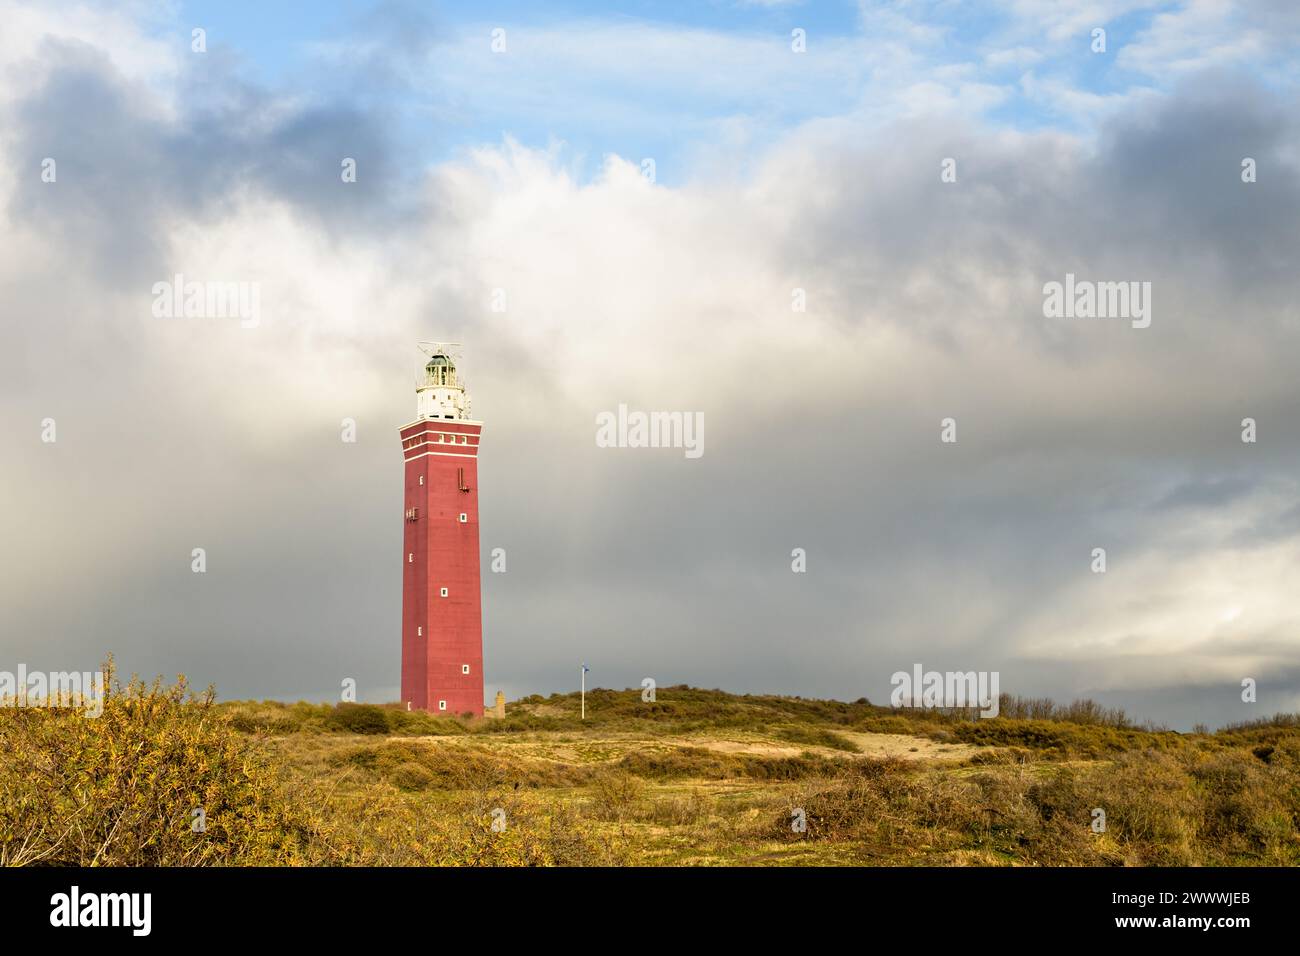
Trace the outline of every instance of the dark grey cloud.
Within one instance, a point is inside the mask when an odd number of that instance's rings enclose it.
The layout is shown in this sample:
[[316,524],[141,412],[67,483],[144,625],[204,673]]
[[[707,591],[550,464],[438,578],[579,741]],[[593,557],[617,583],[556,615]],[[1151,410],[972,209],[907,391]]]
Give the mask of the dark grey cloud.
[[1225,505],[1251,491],[1255,486],[1245,478],[1229,476],[1195,478],[1172,490],[1155,503],[1154,507],[1169,509],[1212,507]]
[[[418,202],[418,168],[397,161],[391,117],[378,107],[278,94],[240,80],[219,55],[188,57],[178,79],[173,116],[117,71],[104,51],[80,43],[47,37],[40,54],[48,79],[14,106],[11,118],[17,166],[37,170],[46,156],[57,162],[58,189],[15,190],[8,213],[13,220],[57,238],[71,268],[118,287],[147,284],[167,273],[170,232],[175,222],[216,225],[242,200],[260,204],[269,216],[283,203],[341,242],[385,234],[432,212]],[[341,181],[343,159],[355,159],[359,171],[355,184]]]

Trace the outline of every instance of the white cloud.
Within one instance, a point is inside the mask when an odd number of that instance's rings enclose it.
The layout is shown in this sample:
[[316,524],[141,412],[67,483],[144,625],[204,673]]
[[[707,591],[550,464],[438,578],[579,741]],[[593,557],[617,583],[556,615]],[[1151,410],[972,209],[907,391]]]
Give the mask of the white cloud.
[[80,44],[109,59],[114,69],[130,82],[146,86],[156,95],[166,96],[179,71],[179,58],[189,52],[188,33],[173,44],[150,34],[147,24],[154,19],[166,17],[169,5],[153,6],[138,2],[109,8],[89,3],[26,4],[11,0],[0,0],[0,21],[5,25],[0,34],[0,74],[7,81],[0,84],[0,108],[18,93],[40,82],[46,68],[40,52],[46,43],[55,42]]
[[1118,50],[1118,63],[1124,68],[1159,77],[1182,74],[1217,67],[1263,59],[1280,43],[1294,43],[1297,38],[1295,30],[1300,21],[1292,25],[1290,37],[1271,34],[1259,25],[1244,21],[1249,7],[1229,0],[1189,0],[1183,6],[1156,14],[1146,28],[1131,42]]
[[[1125,138],[993,130],[979,120],[1008,95],[963,61],[926,73],[933,31],[870,48],[906,68],[890,77],[848,42],[797,67],[765,40],[584,24],[511,36],[520,60],[504,68],[462,36],[439,64],[464,102],[563,103],[577,85],[606,82],[610,111],[642,80],[687,96],[702,64],[710,96],[746,96],[742,76],[786,102],[844,80],[849,104],[841,113],[773,132],[750,118],[701,120],[711,165],[679,185],[648,184],[633,157],[606,156],[588,179],[560,141],[538,150],[506,138],[430,165],[385,230],[323,222],[310,203],[331,207],[337,196],[291,200],[261,181],[236,179],[210,202],[159,201],[147,274],[262,283],[262,325],[151,318],[149,286],[123,288],[93,268],[93,253],[18,202],[7,204],[0,278],[7,301],[42,318],[17,327],[6,383],[22,423],[57,414],[66,444],[21,446],[4,478],[11,540],[30,542],[0,564],[6,604],[36,638],[70,644],[86,635],[61,614],[83,612],[122,634],[210,636],[171,604],[163,568],[202,532],[216,563],[246,574],[213,608],[256,606],[277,639],[233,629],[234,660],[325,640],[335,659],[358,653],[356,638],[304,600],[344,566],[360,627],[386,620],[392,595],[364,573],[390,559],[394,427],[412,409],[407,361],[418,338],[461,338],[478,412],[489,421],[483,474],[495,497],[488,519],[522,556],[493,609],[495,647],[522,687],[544,672],[555,645],[535,640],[539,627],[633,661],[650,644],[689,666],[727,668],[691,682],[774,681],[771,661],[790,656],[788,614],[819,655],[804,692],[849,695],[897,653],[1018,667],[1049,661],[1056,691],[1083,674],[1101,689],[1196,685],[1258,666],[1279,669],[1293,647],[1296,537],[1246,540],[1284,509],[1294,402],[1286,329],[1289,290],[1251,243],[1277,247],[1267,203],[1232,232],[1216,204],[1188,202],[1163,169],[1153,182]],[[1118,264],[1156,282],[1160,310],[1150,330],[1043,321],[1039,295],[1044,279]],[[709,448],[697,471],[597,452],[589,434],[595,412],[618,404],[704,411]],[[1034,72],[1024,92],[1068,116],[1102,125],[1142,104],[1146,146],[1216,145],[1199,102],[1164,115],[1177,93],[1099,96]],[[1245,475],[1239,501],[1172,514],[1154,505],[1171,480],[1237,470]],[[172,133],[164,68],[142,71],[142,137]],[[94,581],[77,609],[50,607],[41,586],[57,573]],[[1272,443],[1248,460],[1233,439],[1243,408],[1258,409]],[[803,593],[786,593],[785,554],[805,537],[816,566]],[[76,506],[92,494],[113,502],[93,532],[83,531]],[[1088,547],[1111,541],[1111,571],[1095,578],[1087,570]],[[364,444],[344,450],[335,433],[343,415],[361,420]],[[1229,282],[1245,265],[1260,288],[1248,311]],[[947,451],[936,440],[940,417],[960,419],[960,445]],[[627,608],[682,606],[677,629]],[[121,593],[150,596],[148,619],[122,613]],[[938,160],[960,156],[959,184],[940,184]],[[1284,213],[1295,201],[1280,170],[1271,194]],[[1239,197],[1229,176],[1197,199]],[[555,501],[579,501],[556,534]],[[86,381],[98,382],[93,403],[72,401]],[[1294,129],[1264,130],[1294,152]],[[792,289],[806,290],[808,312],[790,310]],[[507,292],[506,313],[487,308],[495,288]],[[1233,388],[1201,388],[1231,368]]]

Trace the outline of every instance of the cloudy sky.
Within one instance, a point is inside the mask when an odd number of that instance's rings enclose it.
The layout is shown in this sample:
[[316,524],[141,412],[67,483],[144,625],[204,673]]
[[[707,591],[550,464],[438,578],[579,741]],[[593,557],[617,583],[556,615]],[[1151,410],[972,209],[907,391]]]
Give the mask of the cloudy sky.
[[[185,674],[227,697],[335,700],[346,676],[369,701],[398,697],[403,501],[399,426],[413,418],[418,339],[459,340],[484,441],[480,464],[483,550],[506,549],[507,572],[483,574],[487,695],[572,690],[584,659],[597,686],[675,685],[886,701],[896,669],[999,670],[1002,691],[1064,700],[1085,695],[1179,729],[1300,709],[1300,109],[1300,8],[1287,0],[709,3],[18,3],[0,0],[0,533],[0,669],[89,669],[111,650],[127,672]],[[705,452],[597,447],[595,416],[618,407],[701,413]],[[1082,280],[1151,283],[1151,320],[1045,317],[1043,286],[1070,273]],[[185,280],[257,283],[260,319],[156,317],[154,283]],[[1258,680],[1258,703],[1240,701],[1242,679]],[[1242,419],[1257,421],[1257,442],[1242,442]],[[793,549],[806,549],[807,572],[792,572]]]

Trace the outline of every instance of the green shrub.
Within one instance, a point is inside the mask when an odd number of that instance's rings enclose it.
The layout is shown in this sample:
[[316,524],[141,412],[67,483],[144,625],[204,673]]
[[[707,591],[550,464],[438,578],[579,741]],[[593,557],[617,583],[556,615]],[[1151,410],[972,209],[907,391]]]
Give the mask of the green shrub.
[[859,753],[860,749],[857,745],[842,735],[821,727],[797,726],[791,726],[778,729],[774,734],[780,739],[800,744],[820,746],[852,753]]
[[328,724],[334,728],[355,734],[388,734],[391,728],[387,713],[380,707],[368,704],[341,704],[327,719]]
[[608,770],[596,775],[590,786],[594,813],[599,819],[612,820],[622,820],[632,814],[644,791],[644,785],[640,779],[632,774],[617,770]]
[[389,778],[394,785],[400,789],[414,791],[426,789],[434,783],[435,777],[428,769],[419,763],[411,762],[406,762],[401,764],[392,771]]

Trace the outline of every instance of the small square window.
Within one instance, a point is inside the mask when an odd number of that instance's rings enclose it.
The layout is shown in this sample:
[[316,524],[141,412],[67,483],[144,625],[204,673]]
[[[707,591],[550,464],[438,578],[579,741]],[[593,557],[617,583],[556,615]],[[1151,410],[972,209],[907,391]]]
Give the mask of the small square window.
[[439,700],[438,706],[440,711],[445,711],[447,708],[447,704],[446,700]]
[[448,588],[444,587],[440,589],[440,596],[444,598],[448,597],[449,592]]
[[408,563],[413,563],[413,553],[408,553]]
[[420,476],[419,477],[419,485],[423,486],[424,484],[424,476],[422,475]]
[[466,664],[462,664],[462,674],[467,676],[470,672],[470,665]]
[[418,626],[417,629],[417,636],[423,636],[422,631],[422,626]]
[[467,513],[459,513],[459,521],[462,523],[467,523]]

